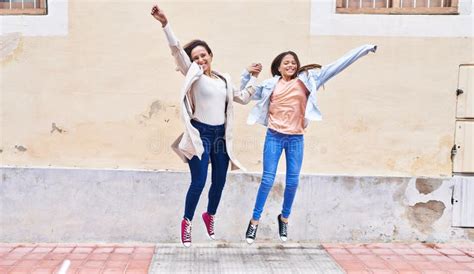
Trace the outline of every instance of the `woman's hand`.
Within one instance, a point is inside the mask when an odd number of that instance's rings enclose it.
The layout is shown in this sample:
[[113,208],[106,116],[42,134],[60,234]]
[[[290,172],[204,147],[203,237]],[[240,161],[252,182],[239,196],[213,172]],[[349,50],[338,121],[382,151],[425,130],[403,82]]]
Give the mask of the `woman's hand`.
[[262,65],[259,63],[253,63],[248,67],[247,68],[248,72],[253,76],[255,77],[259,77],[258,76],[262,69]]
[[168,21],[166,16],[163,10],[158,7],[158,5],[154,5],[151,11],[151,15],[162,24],[162,27],[164,27],[167,25]]

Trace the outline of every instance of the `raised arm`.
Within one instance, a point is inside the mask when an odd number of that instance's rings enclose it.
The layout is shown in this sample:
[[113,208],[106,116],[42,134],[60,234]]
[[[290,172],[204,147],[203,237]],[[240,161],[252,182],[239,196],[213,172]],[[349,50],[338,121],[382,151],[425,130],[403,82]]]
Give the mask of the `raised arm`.
[[257,90],[256,83],[256,79],[261,71],[262,69],[261,64],[254,63],[245,69],[241,75],[240,84],[240,89],[233,87],[234,93],[233,100],[238,103],[243,104],[248,104],[254,96]]
[[330,79],[346,68],[360,58],[364,56],[370,52],[375,52],[377,48],[377,45],[364,45],[354,49],[345,54],[345,55],[334,62],[328,65],[323,66],[319,71],[315,70],[310,70],[309,72],[310,76],[316,80],[317,86],[317,90],[323,85]]
[[186,53],[179,43],[170,26],[167,18],[163,10],[156,5],[151,9],[151,15],[162,24],[163,30],[165,33],[172,54],[175,60],[177,66],[177,70],[181,72],[184,76],[188,70],[191,65],[191,61]]

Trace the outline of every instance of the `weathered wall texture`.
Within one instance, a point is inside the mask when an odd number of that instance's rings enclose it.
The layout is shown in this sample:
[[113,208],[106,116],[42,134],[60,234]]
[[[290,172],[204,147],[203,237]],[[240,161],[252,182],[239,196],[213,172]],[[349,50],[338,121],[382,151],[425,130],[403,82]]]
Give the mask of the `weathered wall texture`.
[[[265,72],[260,78],[267,78],[271,60],[281,51],[292,49],[298,53],[302,62],[328,64],[352,48],[365,43],[373,43],[379,46],[378,53],[365,57],[331,81],[321,90],[319,98],[324,120],[310,125],[307,134],[303,173],[333,174],[443,177],[451,174],[450,150],[453,144],[454,131],[455,94],[458,64],[472,62],[472,38],[424,38],[310,36],[310,1],[198,1],[162,1],[177,36],[184,42],[197,37],[207,40],[214,50],[214,69],[231,73],[236,84],[242,69],[251,62],[263,62]],[[2,56],[1,68],[0,155],[3,166],[53,166],[60,167],[187,170],[186,166],[174,155],[169,146],[182,129],[178,106],[178,94],[183,77],[174,71],[174,65],[159,23],[150,16],[152,2],[136,1],[87,1],[69,0],[68,31],[65,36],[16,36],[8,40],[11,46]],[[252,172],[261,172],[261,153],[265,129],[260,126],[247,126],[245,121],[251,106],[236,106],[235,149],[241,161]],[[428,207],[439,208],[435,203]],[[279,167],[284,170],[284,160]]]
[[[189,183],[189,174],[185,172],[158,172],[102,170],[2,168],[0,190],[0,242],[179,242],[179,222],[183,213],[185,193]],[[300,185],[293,208],[289,230],[291,241],[332,242],[428,241],[433,242],[474,240],[473,229],[464,229],[451,227],[452,210],[451,199],[455,179],[384,177],[317,176],[306,175],[301,178]],[[233,242],[244,241],[245,230],[250,217],[261,175],[254,174],[233,174],[229,177],[216,218],[216,232],[219,240]],[[273,189],[269,196],[259,228],[259,241],[277,241],[277,229],[276,216],[280,213],[284,186],[284,176],[278,176]],[[200,215],[207,207],[207,187],[203,193],[194,218],[193,242],[208,241]]]

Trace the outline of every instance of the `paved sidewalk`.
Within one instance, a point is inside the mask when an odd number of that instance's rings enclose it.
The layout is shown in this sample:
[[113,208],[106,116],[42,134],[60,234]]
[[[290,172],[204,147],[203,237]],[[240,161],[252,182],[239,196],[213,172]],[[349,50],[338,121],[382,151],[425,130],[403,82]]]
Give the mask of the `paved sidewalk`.
[[378,243],[376,244],[325,244],[323,245],[328,252],[343,269],[348,273],[401,273],[446,274],[450,273],[461,274],[474,274],[474,243],[442,244],[428,244],[416,243],[412,244],[396,243]]
[[259,243],[249,246],[245,243],[228,243],[216,241],[203,244],[195,244],[190,248],[184,248],[179,244],[129,244],[0,244],[0,274],[9,273],[30,273],[49,274],[56,273],[64,260],[70,260],[71,264],[67,273],[85,273],[89,274],[102,273],[142,274],[150,273],[331,273],[414,274],[474,274],[474,243],[427,244],[417,243],[334,244],[298,243]]
[[335,263],[320,245],[314,244],[287,244],[283,245],[279,244],[255,244],[250,246],[246,243],[238,244],[216,243],[212,244],[195,244],[190,248],[184,248],[179,245],[158,245],[150,273],[261,273],[320,273],[335,274],[344,273],[340,267]]
[[98,273],[111,273],[144,274],[148,273],[149,266],[154,253],[155,245],[134,245],[84,244],[0,244],[0,273],[23,274],[29,273],[40,274],[47,274],[56,273],[59,269],[64,260],[69,260],[71,263],[67,273],[93,274]]

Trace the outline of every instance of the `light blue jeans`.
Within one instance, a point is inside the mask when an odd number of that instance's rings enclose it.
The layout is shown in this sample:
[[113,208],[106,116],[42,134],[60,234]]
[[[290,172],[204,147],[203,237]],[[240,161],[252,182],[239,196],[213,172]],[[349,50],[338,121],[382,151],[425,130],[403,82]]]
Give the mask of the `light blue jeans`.
[[252,218],[255,220],[259,220],[269,193],[273,185],[278,165],[279,160],[284,149],[285,152],[286,162],[286,183],[283,204],[281,213],[283,218],[288,218],[291,212],[291,208],[294,200],[299,180],[303,157],[304,143],[303,135],[291,135],[280,133],[268,128],[265,140],[263,156],[263,173],[261,183],[258,192]]

